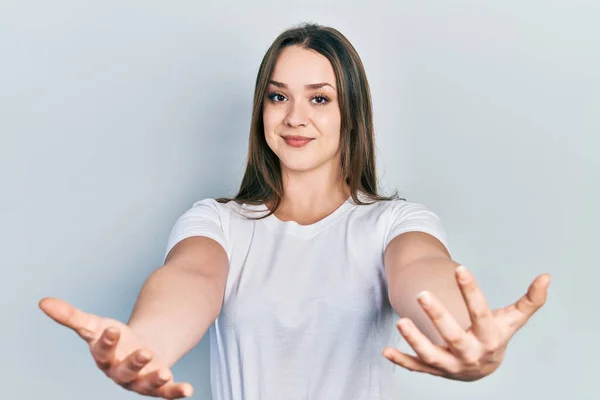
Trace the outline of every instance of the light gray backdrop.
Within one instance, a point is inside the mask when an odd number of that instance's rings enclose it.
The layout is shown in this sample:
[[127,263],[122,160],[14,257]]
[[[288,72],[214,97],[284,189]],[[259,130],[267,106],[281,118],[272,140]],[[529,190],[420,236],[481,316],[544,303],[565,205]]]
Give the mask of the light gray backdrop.
[[[304,20],[334,26],[353,42],[365,64],[373,94],[381,181],[387,194],[396,187],[404,197],[424,203],[439,214],[448,233],[453,257],[474,270],[494,308],[516,301],[537,274],[546,271],[554,274],[548,303],[512,341],[504,365],[490,377],[474,383],[458,383],[397,369],[398,399],[600,399],[598,384],[598,235],[600,191],[599,136],[600,50],[599,3],[595,1],[453,1],[285,2],[115,1],[1,1],[0,8],[0,239],[2,250],[0,399],[137,399],[105,378],[94,366],[84,342],[43,315],[36,305],[43,296],[61,297],[88,311],[126,321],[144,279],[161,263],[167,236],[176,218],[197,199],[234,194],[243,172],[255,75],[264,52],[281,30]],[[208,336],[174,368],[176,378],[195,385],[195,399],[209,399]]]

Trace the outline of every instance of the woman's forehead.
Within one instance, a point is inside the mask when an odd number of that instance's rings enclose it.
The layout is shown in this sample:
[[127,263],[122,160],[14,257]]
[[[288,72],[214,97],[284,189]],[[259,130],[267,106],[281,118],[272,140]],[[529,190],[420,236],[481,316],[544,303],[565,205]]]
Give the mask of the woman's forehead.
[[291,89],[303,90],[312,88],[306,86],[311,84],[328,83],[335,88],[335,74],[332,66],[328,59],[324,56],[315,51],[295,46],[291,46],[282,50],[277,60],[272,74],[270,80],[281,83]]

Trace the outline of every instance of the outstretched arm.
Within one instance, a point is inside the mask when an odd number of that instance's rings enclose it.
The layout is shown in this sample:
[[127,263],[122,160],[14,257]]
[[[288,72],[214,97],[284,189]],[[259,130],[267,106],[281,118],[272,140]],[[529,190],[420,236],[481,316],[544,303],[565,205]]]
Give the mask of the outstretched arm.
[[433,236],[420,232],[408,232],[395,237],[388,246],[384,255],[384,261],[391,304],[401,317],[397,327],[415,352],[415,356],[403,353],[393,348],[384,348],[383,355],[396,364],[412,371],[422,372],[455,380],[470,381],[481,379],[496,370],[503,360],[508,343],[514,334],[523,327],[535,312],[545,304],[550,278],[549,274],[541,274],[533,282],[525,295],[512,305],[492,311],[472,274],[464,267],[453,261],[443,245]]

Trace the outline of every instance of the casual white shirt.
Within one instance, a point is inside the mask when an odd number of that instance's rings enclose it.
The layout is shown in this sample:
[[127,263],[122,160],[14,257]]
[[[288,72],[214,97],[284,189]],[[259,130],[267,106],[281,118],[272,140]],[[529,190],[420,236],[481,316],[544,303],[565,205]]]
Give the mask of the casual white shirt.
[[229,258],[229,271],[221,313],[209,329],[212,400],[383,400],[399,398],[392,390],[393,364],[381,355],[385,347],[397,345],[400,336],[395,326],[397,316],[389,303],[382,255],[387,245],[394,237],[409,231],[421,231],[432,235],[448,247],[439,217],[421,204],[402,200],[383,201],[368,205],[358,205],[350,198],[331,214],[312,225],[301,225],[292,221],[281,221],[274,214],[262,220],[250,220],[244,217],[267,214],[266,207],[230,202],[223,205],[210,198],[198,201],[176,221],[168,240],[166,253],[178,242],[190,236],[207,236],[221,244]]

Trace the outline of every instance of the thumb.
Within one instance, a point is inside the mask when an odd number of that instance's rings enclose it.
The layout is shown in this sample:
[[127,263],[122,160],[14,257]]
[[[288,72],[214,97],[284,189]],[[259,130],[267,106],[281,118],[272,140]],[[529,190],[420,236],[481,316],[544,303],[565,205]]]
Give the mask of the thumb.
[[515,332],[528,322],[528,321],[546,302],[548,292],[548,288],[551,278],[549,274],[542,274],[537,277],[529,287],[526,294],[521,297],[518,301],[508,308],[507,316],[508,324]]
[[73,330],[81,337],[88,342],[89,342],[95,338],[94,319],[94,315],[83,312],[64,300],[50,297],[42,299],[39,303],[40,309],[51,318],[58,323]]

